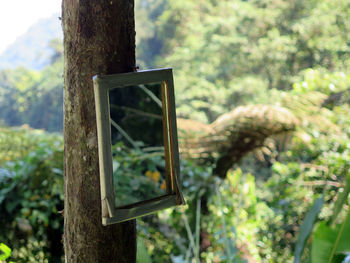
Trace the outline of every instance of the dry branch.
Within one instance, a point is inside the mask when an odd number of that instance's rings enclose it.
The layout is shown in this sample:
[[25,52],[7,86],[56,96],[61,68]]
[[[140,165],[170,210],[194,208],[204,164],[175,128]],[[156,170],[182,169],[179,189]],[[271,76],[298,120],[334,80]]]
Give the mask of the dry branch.
[[184,158],[190,159],[211,160],[216,160],[214,174],[221,177],[225,177],[228,170],[246,154],[254,149],[263,145],[265,139],[270,136],[294,130],[298,122],[294,115],[290,111],[283,107],[262,105],[252,105],[248,106],[241,106],[230,112],[219,116],[216,121],[210,124],[205,124],[192,120],[178,119],[179,138],[180,152]]

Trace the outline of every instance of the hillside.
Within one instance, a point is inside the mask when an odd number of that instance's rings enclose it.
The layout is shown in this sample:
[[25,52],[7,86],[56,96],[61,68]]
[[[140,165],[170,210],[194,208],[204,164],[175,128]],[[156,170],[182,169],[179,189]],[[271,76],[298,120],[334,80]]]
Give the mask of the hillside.
[[28,68],[40,70],[49,63],[49,59],[52,53],[52,51],[49,45],[50,40],[57,38],[62,38],[62,32],[60,20],[58,19],[59,15],[55,14],[49,18],[39,20],[29,28],[27,32],[21,36],[2,53],[0,55],[0,70],[7,68],[15,68],[19,66],[23,66]]

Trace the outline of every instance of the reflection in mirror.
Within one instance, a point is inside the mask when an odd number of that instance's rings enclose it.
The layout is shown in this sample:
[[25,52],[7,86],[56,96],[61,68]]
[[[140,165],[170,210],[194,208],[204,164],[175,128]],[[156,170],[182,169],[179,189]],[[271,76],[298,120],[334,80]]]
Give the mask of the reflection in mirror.
[[113,171],[115,194],[116,199],[115,203],[117,207],[123,206],[137,202],[158,197],[166,194],[165,169],[165,161],[163,120],[162,101],[162,86],[160,82],[151,84],[134,86],[120,87],[114,89],[109,92],[110,110],[112,152],[113,156]]

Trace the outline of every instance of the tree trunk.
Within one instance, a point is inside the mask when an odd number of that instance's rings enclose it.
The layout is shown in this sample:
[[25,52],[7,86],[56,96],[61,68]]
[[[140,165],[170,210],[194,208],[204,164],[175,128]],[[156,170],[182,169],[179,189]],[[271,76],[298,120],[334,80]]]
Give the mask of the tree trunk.
[[65,257],[67,263],[76,262],[92,263],[101,262],[105,263],[114,262],[120,262],[131,263],[136,261],[136,220],[104,227],[101,222],[101,207],[99,180],[98,151],[94,99],[92,77],[97,74],[101,75],[134,71],[135,65],[135,38],[134,15],[134,0],[101,0],[97,1],[83,0],[63,0],[62,9],[62,19],[64,34],[64,56],[65,60],[64,77],[65,81],[64,96],[65,191],[65,213],[64,239]]

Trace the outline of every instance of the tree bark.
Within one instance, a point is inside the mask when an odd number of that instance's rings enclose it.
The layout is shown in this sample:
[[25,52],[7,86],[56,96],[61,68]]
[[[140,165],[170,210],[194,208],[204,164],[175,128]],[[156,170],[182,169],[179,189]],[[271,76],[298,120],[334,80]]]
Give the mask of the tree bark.
[[131,263],[136,261],[136,220],[104,227],[101,222],[101,206],[99,182],[98,149],[92,77],[97,74],[101,75],[134,71],[135,65],[135,38],[134,15],[134,0],[101,0],[97,1],[83,0],[63,0],[62,7],[62,21],[64,33],[64,55],[65,61],[64,76],[65,82],[64,101],[65,187],[65,208],[64,245],[66,262],[102,263],[117,262]]

